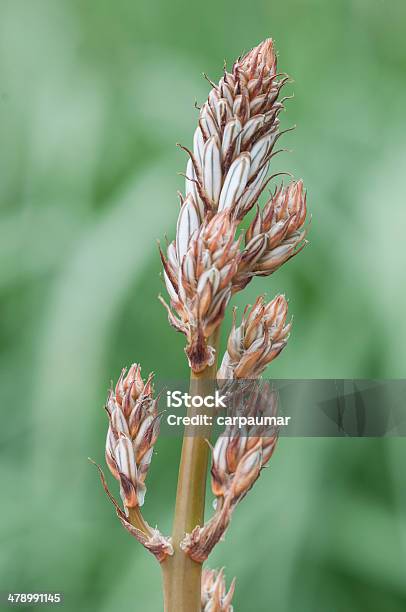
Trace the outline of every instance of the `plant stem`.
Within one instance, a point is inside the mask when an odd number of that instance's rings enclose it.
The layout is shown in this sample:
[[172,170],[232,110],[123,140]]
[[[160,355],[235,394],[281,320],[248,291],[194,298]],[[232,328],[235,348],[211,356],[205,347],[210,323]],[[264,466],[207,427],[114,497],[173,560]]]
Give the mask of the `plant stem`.
[[[206,441],[210,438],[211,430],[211,425],[185,426],[179,472],[172,540],[175,555],[167,558],[162,564],[164,589],[165,612],[201,612],[201,579],[202,565],[191,560],[180,548],[180,544],[186,533],[190,533],[197,525],[203,525],[204,515],[207,470],[209,455],[209,447]],[[216,354],[216,359],[214,364],[198,374],[191,372],[190,385],[190,396],[198,395],[202,397],[213,394],[214,390],[216,374],[219,337],[219,327],[209,340],[209,344],[215,348]],[[200,414],[212,415],[214,409],[189,407],[187,413],[190,417]]]

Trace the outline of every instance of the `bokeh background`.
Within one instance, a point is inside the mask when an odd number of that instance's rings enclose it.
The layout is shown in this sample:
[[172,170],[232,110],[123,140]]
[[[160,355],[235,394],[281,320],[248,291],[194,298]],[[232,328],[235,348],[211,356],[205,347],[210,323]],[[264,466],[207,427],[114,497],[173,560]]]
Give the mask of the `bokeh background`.
[[[190,143],[197,116],[193,101],[203,101],[209,88],[201,72],[219,79],[224,58],[230,61],[270,34],[276,39],[281,68],[295,78],[287,93],[296,93],[282,119],[284,128],[297,123],[297,130],[285,136],[282,145],[294,150],[275,161],[274,170],[287,170],[306,180],[312,214],[311,246],[271,278],[252,283],[236,303],[252,302],[258,292],[286,292],[296,321],[289,346],[268,374],[280,378],[404,378],[406,337],[405,228],[406,47],[404,40],[406,5],[402,0],[231,0],[196,2],[156,0],[0,0],[0,344],[1,422],[0,591],[64,591],[66,611],[161,611],[160,567],[120,526],[87,457],[102,461],[106,419],[102,407],[109,381],[135,359],[161,376],[179,378],[187,375],[182,338],[170,329],[156,295],[162,290],[155,239],[173,235],[185,158],[175,142]],[[225,543],[217,546],[210,565],[227,567],[227,577],[237,576],[235,611],[276,612],[397,612],[406,609],[406,525],[405,443],[404,439],[283,439],[269,469],[238,510]],[[161,439],[151,468],[145,513],[149,521],[170,532],[180,439]]]

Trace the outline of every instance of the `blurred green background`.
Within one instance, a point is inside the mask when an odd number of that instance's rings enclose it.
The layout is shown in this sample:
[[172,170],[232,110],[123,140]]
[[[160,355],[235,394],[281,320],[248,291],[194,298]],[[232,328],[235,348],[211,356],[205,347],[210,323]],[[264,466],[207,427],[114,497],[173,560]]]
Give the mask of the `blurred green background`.
[[[265,37],[274,36],[280,56],[280,69],[292,74],[295,97],[282,119],[283,126],[299,125],[282,140],[294,153],[280,156],[274,166],[304,178],[313,217],[309,248],[272,277],[252,283],[236,303],[252,302],[259,292],[286,292],[296,321],[289,346],[268,373],[278,378],[404,378],[406,328],[404,172],[405,168],[406,48],[404,40],[406,5],[402,0],[256,0],[156,1],[110,0],[0,0],[0,175],[1,227],[0,260],[1,423],[0,590],[63,591],[67,610],[110,612],[118,610],[157,611],[161,609],[159,565],[120,526],[87,457],[102,461],[106,423],[102,406],[110,379],[116,379],[122,366],[140,360],[144,374],[154,369],[160,376],[181,378],[187,374],[182,338],[170,329],[156,295],[162,290],[155,238],[172,237],[178,208],[176,190],[183,189],[185,158],[174,143],[190,144],[197,116],[193,101],[203,101],[209,88],[201,73],[219,78],[224,58],[230,61]],[[269,469],[237,511],[225,543],[218,545],[210,566],[226,565],[228,580],[237,575],[236,612],[395,612],[406,609],[406,525],[405,442],[401,439],[283,439]],[[170,532],[180,440],[161,439],[152,465],[145,511],[148,521]]]

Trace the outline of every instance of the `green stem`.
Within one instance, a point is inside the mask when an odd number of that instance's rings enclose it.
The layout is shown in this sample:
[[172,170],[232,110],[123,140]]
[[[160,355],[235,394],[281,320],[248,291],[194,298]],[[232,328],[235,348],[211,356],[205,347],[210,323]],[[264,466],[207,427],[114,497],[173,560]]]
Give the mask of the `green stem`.
[[[203,525],[204,515],[207,470],[209,455],[209,447],[206,441],[210,438],[211,430],[211,425],[187,426],[184,433],[180,464],[172,539],[174,550],[174,555],[166,559],[162,566],[163,573],[165,612],[201,612],[201,579],[202,565],[191,560],[180,548],[180,544],[186,533],[190,533],[196,525]],[[190,394],[203,397],[213,394],[216,375],[217,361],[198,375],[191,371],[190,388]],[[200,414],[212,415],[212,410],[205,408],[196,408],[190,407],[186,415],[191,417]],[[209,340],[209,344],[215,348],[217,358],[219,338],[219,327]]]

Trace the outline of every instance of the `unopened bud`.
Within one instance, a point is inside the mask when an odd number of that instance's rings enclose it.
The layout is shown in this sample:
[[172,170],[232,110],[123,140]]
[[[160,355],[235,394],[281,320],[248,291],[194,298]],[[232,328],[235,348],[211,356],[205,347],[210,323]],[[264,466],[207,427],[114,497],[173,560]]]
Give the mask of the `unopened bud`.
[[139,365],[133,364],[127,374],[123,370],[114,391],[110,391],[106,406],[109,418],[109,426],[106,443],[106,461],[112,474],[120,483],[120,492],[125,508],[132,508],[143,505],[146,488],[144,483],[152,456],[153,448],[159,432],[159,419],[157,413],[157,401],[153,399],[152,375],[144,383],[142,379]]

